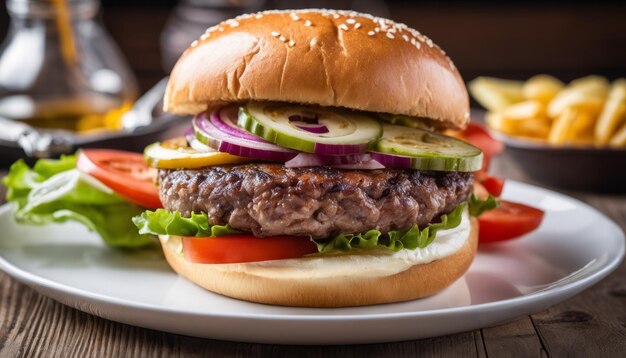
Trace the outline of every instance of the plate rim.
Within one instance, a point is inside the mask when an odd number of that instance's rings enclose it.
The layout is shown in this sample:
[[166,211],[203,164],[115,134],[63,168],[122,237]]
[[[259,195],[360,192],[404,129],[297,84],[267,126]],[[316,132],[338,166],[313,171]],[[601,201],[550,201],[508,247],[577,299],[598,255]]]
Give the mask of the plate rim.
[[[533,185],[513,180],[506,180],[516,186],[520,186],[525,190],[538,190],[543,194],[549,194],[572,201],[586,209],[593,211],[602,216],[613,231],[622,239],[618,240],[619,250],[607,263],[593,271],[588,276],[563,284],[557,284],[544,290],[535,291],[529,294],[496,301],[449,308],[440,308],[408,312],[331,314],[326,313],[312,314],[272,313],[240,313],[200,312],[189,309],[166,307],[149,303],[144,303],[93,292],[78,288],[43,277],[22,269],[10,262],[0,253],[0,269],[13,278],[39,291],[37,288],[50,289],[55,292],[80,300],[84,299],[114,306],[141,310],[145,312],[184,315],[189,315],[199,317],[227,318],[253,320],[285,320],[310,321],[347,321],[401,319],[430,318],[443,315],[464,314],[470,314],[486,310],[499,310],[521,306],[539,301],[548,301],[552,298],[565,295],[566,299],[572,296],[562,293],[575,291],[574,294],[578,293],[603,279],[616,269],[623,262],[626,251],[626,244],[624,231],[608,216],[581,200],[550,190]],[[12,204],[8,203],[0,206],[0,215],[6,215],[6,211],[12,210]],[[300,308],[284,306],[286,308]]]

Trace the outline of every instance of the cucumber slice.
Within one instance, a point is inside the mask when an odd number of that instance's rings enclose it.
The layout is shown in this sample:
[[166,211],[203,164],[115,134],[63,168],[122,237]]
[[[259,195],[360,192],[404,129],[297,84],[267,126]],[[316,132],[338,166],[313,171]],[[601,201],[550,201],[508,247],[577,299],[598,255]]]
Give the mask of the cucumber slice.
[[384,131],[383,137],[377,143],[376,148],[377,152],[411,158],[410,163],[411,168],[422,170],[453,171],[461,171],[465,172],[481,170],[483,154],[479,148],[455,138],[432,132],[419,129],[393,125],[383,125]]
[[371,148],[382,134],[382,126],[378,120],[367,115],[344,110],[279,104],[256,103],[252,102],[240,108],[238,125],[250,132],[280,146],[305,152],[326,155],[342,155],[362,153]]
[[209,148],[207,151],[201,151],[187,146],[185,138],[177,138],[161,143],[154,143],[145,148],[144,155],[148,165],[155,168],[164,169],[198,168],[216,165],[239,163],[249,161],[249,159],[232,155],[231,154],[219,152]]

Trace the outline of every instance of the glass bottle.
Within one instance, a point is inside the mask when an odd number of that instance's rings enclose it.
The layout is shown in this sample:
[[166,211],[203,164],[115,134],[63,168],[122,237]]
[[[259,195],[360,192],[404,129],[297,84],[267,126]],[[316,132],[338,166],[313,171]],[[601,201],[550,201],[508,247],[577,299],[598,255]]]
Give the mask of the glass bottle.
[[0,118],[17,120],[39,128],[64,129],[79,132],[107,129],[112,130],[121,128],[121,115],[128,110],[137,96],[137,86],[136,81],[119,51],[95,17],[98,12],[100,4],[98,0],[7,0],[6,4],[11,20],[8,34],[0,50]]

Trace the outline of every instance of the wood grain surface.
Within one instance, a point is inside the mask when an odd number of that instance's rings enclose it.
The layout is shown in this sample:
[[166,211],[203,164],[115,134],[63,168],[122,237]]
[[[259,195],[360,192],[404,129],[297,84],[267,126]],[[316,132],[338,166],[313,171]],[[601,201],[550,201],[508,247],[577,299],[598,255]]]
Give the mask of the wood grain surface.
[[[626,350],[626,265],[622,264],[617,271],[600,283],[569,300],[534,315],[523,317],[501,325],[449,336],[396,343],[349,346],[286,346],[237,343],[188,337],[130,326],[102,319],[65,306],[41,295],[28,287],[0,272],[0,357],[197,357],[212,356],[247,357],[282,356],[313,357],[348,357],[381,356],[394,357],[417,356],[490,357],[564,357],[623,357]],[[617,222],[622,229],[626,229],[626,197],[565,192],[590,204]],[[527,181],[505,154],[494,161],[494,172],[511,178]],[[0,196],[4,198],[4,189],[0,188]]]

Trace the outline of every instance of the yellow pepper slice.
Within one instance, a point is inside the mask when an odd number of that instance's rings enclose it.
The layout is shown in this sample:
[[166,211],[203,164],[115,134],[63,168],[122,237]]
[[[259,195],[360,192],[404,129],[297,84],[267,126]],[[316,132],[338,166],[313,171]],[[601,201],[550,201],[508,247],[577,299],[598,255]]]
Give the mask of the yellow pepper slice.
[[152,167],[162,169],[190,169],[217,165],[239,163],[250,161],[250,158],[241,157],[217,151],[199,151],[188,146],[185,139],[181,137],[161,143],[157,142],[150,145],[145,149],[144,154],[147,164]]

